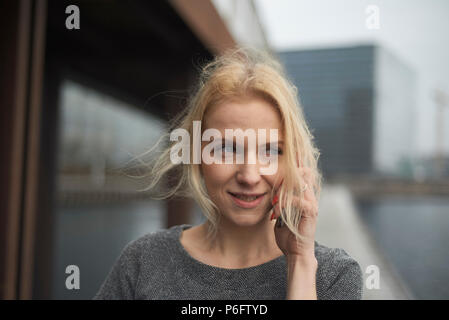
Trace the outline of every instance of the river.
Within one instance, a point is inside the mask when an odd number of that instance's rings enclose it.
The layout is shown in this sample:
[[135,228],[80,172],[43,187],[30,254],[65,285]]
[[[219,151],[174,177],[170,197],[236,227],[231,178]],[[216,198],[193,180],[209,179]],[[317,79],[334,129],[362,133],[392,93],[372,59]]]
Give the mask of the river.
[[417,299],[449,299],[449,198],[433,196],[408,197],[402,196],[389,196],[382,199],[358,201],[357,205],[361,218],[366,224],[385,255],[395,267]]

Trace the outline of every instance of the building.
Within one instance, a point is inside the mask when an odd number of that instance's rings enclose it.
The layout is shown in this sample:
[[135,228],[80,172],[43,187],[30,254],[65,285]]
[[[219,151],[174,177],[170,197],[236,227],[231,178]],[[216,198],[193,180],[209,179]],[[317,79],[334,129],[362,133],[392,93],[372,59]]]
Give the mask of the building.
[[288,74],[297,87],[306,118],[316,139],[316,143],[321,152],[320,165],[326,178],[342,175],[400,175],[402,164],[412,156],[414,137],[414,123],[415,79],[413,71],[386,49],[375,45],[361,45],[352,47],[321,49],[281,52],[278,54],[285,67]]

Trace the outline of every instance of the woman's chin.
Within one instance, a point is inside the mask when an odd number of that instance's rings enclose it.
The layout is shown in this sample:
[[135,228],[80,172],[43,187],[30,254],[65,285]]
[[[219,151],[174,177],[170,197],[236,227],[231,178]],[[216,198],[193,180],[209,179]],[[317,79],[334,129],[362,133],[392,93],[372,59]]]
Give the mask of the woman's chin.
[[261,215],[257,214],[252,215],[246,214],[245,215],[241,214],[243,215],[234,216],[232,220],[233,220],[236,225],[243,227],[250,227],[259,224],[263,218]]

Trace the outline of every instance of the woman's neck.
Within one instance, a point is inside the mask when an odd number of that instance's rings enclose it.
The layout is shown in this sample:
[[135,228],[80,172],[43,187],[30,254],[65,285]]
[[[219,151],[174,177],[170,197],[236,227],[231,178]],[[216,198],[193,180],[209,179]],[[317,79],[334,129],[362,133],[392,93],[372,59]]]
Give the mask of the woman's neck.
[[[283,254],[281,250],[277,246],[273,230],[273,223],[262,222],[256,225],[248,226],[240,226],[221,220],[215,238],[211,241],[203,241],[209,244],[205,246],[205,249],[214,259],[219,265],[223,265],[229,268],[243,268],[258,265],[269,261],[278,257]],[[201,238],[206,239],[207,229],[207,222],[202,225],[202,234]]]

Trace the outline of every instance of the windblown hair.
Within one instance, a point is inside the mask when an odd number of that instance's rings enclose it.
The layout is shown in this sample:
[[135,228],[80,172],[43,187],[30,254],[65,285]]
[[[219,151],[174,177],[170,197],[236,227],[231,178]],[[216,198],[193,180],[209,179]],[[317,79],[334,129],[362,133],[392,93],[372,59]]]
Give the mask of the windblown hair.
[[299,100],[297,89],[288,79],[280,63],[268,53],[253,49],[241,48],[236,48],[226,52],[207,64],[201,69],[199,80],[187,106],[181,114],[172,121],[167,133],[161,137],[155,146],[146,153],[151,152],[162,141],[168,142],[159,156],[150,163],[145,163],[149,167],[148,174],[151,178],[151,182],[144,190],[153,190],[164,177],[171,179],[168,183],[167,188],[158,195],[151,196],[155,199],[165,199],[176,195],[193,198],[199,205],[208,222],[208,236],[214,239],[220,220],[220,210],[209,197],[200,169],[200,165],[190,160],[190,164],[173,164],[170,158],[170,149],[178,142],[170,142],[170,132],[176,128],[183,128],[190,133],[192,147],[193,135],[193,121],[204,121],[208,109],[224,101],[237,99],[255,95],[264,99],[277,108],[281,116],[283,128],[284,146],[283,150],[285,175],[280,189],[279,198],[285,209],[282,213],[282,218],[288,228],[300,239],[298,227],[302,213],[293,206],[293,196],[298,196],[303,199],[304,192],[298,192],[306,185],[302,177],[298,175],[297,164],[297,156],[302,165],[311,169],[313,182],[308,188],[313,188],[316,198],[319,199],[322,178],[318,168],[319,151],[315,147],[313,143],[313,137],[307,126]]

